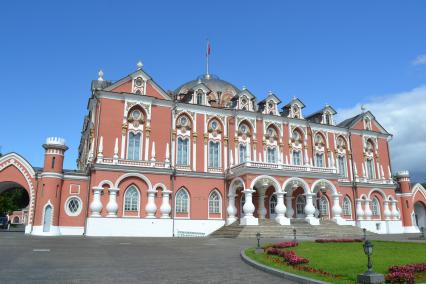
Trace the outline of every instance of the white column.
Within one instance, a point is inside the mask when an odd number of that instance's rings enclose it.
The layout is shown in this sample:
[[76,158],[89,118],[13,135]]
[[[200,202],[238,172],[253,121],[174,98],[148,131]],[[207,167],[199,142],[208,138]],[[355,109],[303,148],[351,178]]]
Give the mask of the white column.
[[286,214],[287,218],[293,218],[294,211],[292,205],[292,201],[293,197],[288,193],[287,192],[286,201]]
[[206,143],[204,142],[204,169],[205,172],[208,172],[208,143]]
[[276,218],[275,217],[276,222],[280,224],[281,225],[290,225],[290,219],[286,218],[285,215],[286,211],[286,207],[284,204],[284,196],[285,192],[281,191],[273,193],[277,195],[277,204],[275,208]]
[[400,215],[397,209],[396,203],[398,202],[396,200],[392,200],[391,203],[391,211],[392,219],[395,220],[399,220]]
[[144,160],[147,161],[149,160],[148,153],[149,155],[149,137],[147,134],[145,142],[145,147]]
[[305,219],[306,220],[312,225],[319,225],[319,221],[317,217],[316,219],[314,216],[315,211],[315,207],[313,205],[313,196],[316,194],[310,193],[305,193],[306,203],[304,210],[306,216]]
[[384,214],[385,220],[390,220],[391,218],[392,213],[389,207],[389,202],[390,201],[386,200],[384,202]]
[[117,217],[118,205],[116,199],[116,195],[119,189],[117,188],[109,188],[109,201],[106,207],[107,211],[108,212],[107,217]]
[[229,193],[228,196],[228,205],[227,210],[228,216],[226,222],[227,225],[229,225],[235,222],[237,219],[236,217],[237,209],[235,205],[235,199],[236,195],[231,193]]
[[170,167],[170,160],[169,143],[166,144],[165,159],[165,167],[168,168]]
[[220,151],[220,155],[224,156],[223,157],[223,163],[222,167],[224,171],[225,170],[228,168],[228,147],[224,145],[223,149],[223,153],[222,151]]
[[97,163],[101,163],[103,160],[103,136],[101,136],[100,139],[99,143],[98,148]]
[[342,209],[340,205],[340,194],[334,194],[332,195],[333,201],[333,205],[332,209],[333,217],[333,221],[334,221],[339,224],[344,222],[343,218],[341,217]]
[[250,189],[246,189],[242,192],[245,194],[245,203],[243,207],[244,215],[244,216],[241,220],[241,225],[258,225],[258,219],[253,216],[254,210],[255,212],[255,207],[252,201],[252,195],[255,190]]
[[100,197],[101,191],[104,189],[101,187],[95,187],[91,190],[93,190],[93,199],[90,205],[91,215],[91,217],[99,217],[101,216],[100,213],[103,207],[101,202]]
[[124,134],[122,134],[121,147],[121,149],[120,158],[123,159],[125,158],[125,154],[126,140],[126,135]]
[[118,156],[119,158],[118,153],[118,138],[116,138],[115,141],[114,149],[113,162],[114,164],[118,164]]
[[364,211],[362,207],[362,201],[364,200],[360,199],[357,199],[356,202],[356,209],[357,219],[359,220],[363,220],[364,218]]
[[372,212],[370,208],[370,201],[372,200],[366,199],[365,202],[365,207],[364,211],[366,219],[367,220],[371,220],[372,214]]
[[170,207],[169,197],[172,191],[168,190],[163,190],[162,193],[162,203],[160,207],[161,217],[159,218],[165,219],[170,218],[171,206]]
[[155,197],[156,191],[155,189],[151,189],[147,191],[148,195],[147,205],[146,205],[145,209],[147,213],[147,216],[144,218],[155,218],[155,214],[157,209],[157,207],[155,203]]
[[263,191],[263,194],[259,193],[258,200],[258,215],[259,219],[265,219],[266,217],[267,211],[265,207],[265,194]]

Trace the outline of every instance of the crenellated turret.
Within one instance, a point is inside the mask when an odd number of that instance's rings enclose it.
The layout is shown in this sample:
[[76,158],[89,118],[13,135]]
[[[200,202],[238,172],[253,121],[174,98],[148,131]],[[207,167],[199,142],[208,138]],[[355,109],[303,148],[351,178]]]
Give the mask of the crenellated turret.
[[65,151],[69,148],[65,144],[65,139],[58,137],[48,137],[45,144],[42,145],[45,150],[45,157],[43,171],[46,172],[51,172],[62,173],[63,169],[64,155]]

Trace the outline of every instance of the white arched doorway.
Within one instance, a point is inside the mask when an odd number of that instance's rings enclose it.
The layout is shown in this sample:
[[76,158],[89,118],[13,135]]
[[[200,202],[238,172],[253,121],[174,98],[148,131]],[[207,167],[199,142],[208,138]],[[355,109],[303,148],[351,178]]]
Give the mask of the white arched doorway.
[[420,229],[421,227],[426,228],[426,206],[421,202],[419,201],[414,204],[414,210],[416,226]]

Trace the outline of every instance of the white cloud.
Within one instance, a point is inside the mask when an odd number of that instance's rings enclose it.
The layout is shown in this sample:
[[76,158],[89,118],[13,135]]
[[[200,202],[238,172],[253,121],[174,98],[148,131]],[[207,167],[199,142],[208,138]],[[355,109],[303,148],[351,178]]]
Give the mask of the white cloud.
[[[405,169],[417,174],[417,179],[426,178],[426,86],[421,86],[410,91],[386,96],[373,98],[365,103],[367,110],[371,111],[381,125],[390,133],[395,135],[390,143],[392,165],[394,171]],[[344,119],[360,113],[361,104],[358,104],[352,108],[337,110],[339,114],[337,118],[339,122]]]
[[420,55],[415,58],[412,62],[413,65],[421,65],[426,64],[426,54],[422,54],[424,55]]

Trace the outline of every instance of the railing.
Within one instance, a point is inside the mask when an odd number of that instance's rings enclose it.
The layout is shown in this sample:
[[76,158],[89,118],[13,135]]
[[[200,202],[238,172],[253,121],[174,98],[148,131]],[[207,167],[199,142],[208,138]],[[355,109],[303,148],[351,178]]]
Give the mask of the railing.
[[292,165],[272,163],[260,162],[253,162],[247,161],[245,162],[231,167],[232,172],[233,171],[244,168],[248,168],[271,169],[275,169],[287,171],[308,172],[324,173],[331,174],[336,174],[338,169],[334,168],[328,168],[309,166]]
[[120,159],[108,158],[104,158],[98,163],[105,164],[124,165],[124,166],[145,167],[146,167],[167,168],[168,166],[169,165],[164,162],[158,161],[150,161],[132,160]]
[[177,231],[177,237],[204,237],[206,233],[198,232],[182,231]]

